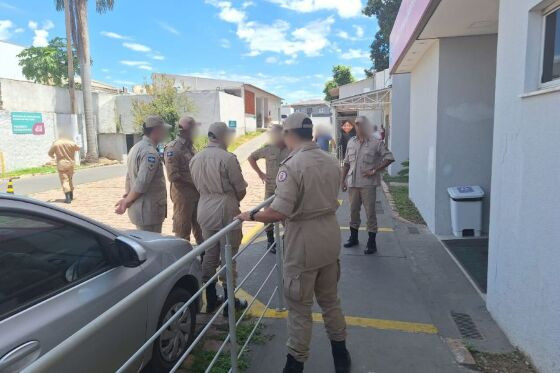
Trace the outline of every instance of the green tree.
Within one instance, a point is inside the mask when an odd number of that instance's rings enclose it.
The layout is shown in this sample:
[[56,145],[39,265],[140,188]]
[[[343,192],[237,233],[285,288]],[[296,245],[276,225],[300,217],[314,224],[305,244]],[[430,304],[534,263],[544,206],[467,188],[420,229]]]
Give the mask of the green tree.
[[145,84],[147,94],[151,96],[151,101],[136,100],[132,102],[132,112],[134,120],[134,125],[138,132],[141,132],[141,127],[144,120],[148,115],[160,115],[166,123],[170,124],[173,128],[171,133],[174,138],[176,125],[182,114],[195,112],[195,108],[191,101],[187,98],[186,94],[178,92],[172,80],[164,77],[155,78],[151,85]]
[[379,29],[375,36],[374,40],[370,46],[370,57],[373,63],[373,67],[365,71],[369,77],[375,71],[381,71],[389,67],[389,41],[391,32],[402,0],[368,0],[367,4],[363,11],[364,14],[371,17],[374,16],[377,18]]
[[330,90],[337,87],[356,81],[351,72],[351,67],[343,65],[335,65],[332,70],[333,78],[325,83],[325,87],[323,91],[325,95],[325,101],[332,101],[333,99],[330,93]]
[[[67,85],[68,79],[68,60],[66,50],[66,43],[64,38],[57,37],[49,41],[48,45],[44,47],[30,47],[23,50],[16,56],[19,58],[19,64],[22,68],[23,75],[28,79],[37,83],[62,87]],[[73,56],[74,64],[77,64],[77,53],[73,49]]]
[[[69,7],[70,13],[70,22],[72,38],[73,43],[78,52],[81,81],[83,93],[85,123],[86,125],[87,145],[86,162],[94,162],[98,160],[97,129],[93,120],[93,107],[91,87],[90,45],[88,25],[88,21],[87,0],[55,0],[56,10],[64,10],[65,4]],[[95,0],[97,13],[104,13],[114,8],[114,0]]]

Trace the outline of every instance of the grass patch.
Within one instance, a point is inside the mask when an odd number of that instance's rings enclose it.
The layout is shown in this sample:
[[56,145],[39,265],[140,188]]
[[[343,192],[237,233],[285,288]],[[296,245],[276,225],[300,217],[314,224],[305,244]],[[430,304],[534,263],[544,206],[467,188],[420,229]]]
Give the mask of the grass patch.
[[39,166],[37,167],[25,168],[4,173],[3,176],[4,178],[17,177],[25,175],[44,174],[56,173],[58,171],[57,170],[56,166]]
[[398,213],[401,217],[414,223],[421,224],[426,224],[412,201],[408,198],[408,186],[391,186],[390,184],[389,189],[396,207]]
[[401,175],[391,176],[387,173],[385,173],[383,177],[384,181],[387,183],[394,182],[407,183],[409,182],[409,178],[408,175]]
[[[202,342],[193,350],[192,357],[192,363],[188,369],[189,372],[198,373],[204,372],[215,356],[215,351],[208,351],[203,349],[204,342]],[[242,372],[247,370],[249,366],[249,358],[248,354],[251,345],[260,345],[264,344],[272,338],[273,336],[264,334],[264,325],[261,323],[256,329],[246,350],[238,361],[239,370]],[[237,329],[237,336],[239,349],[246,342],[256,322],[250,319],[248,319],[240,324]],[[227,373],[231,367],[230,354],[226,351],[221,354],[210,372],[213,373]],[[227,325],[217,325],[216,330],[220,331],[219,335],[215,335],[207,338],[223,342],[228,333],[228,329]]]
[[[252,139],[257,137],[263,133],[263,130],[259,130],[251,132],[244,135],[239,136],[235,138],[233,142],[228,146],[228,151],[232,152],[245,143]],[[208,138],[205,136],[198,136],[194,141],[194,147],[197,152],[203,149],[208,143]]]
[[537,373],[537,370],[533,367],[529,361],[521,352],[517,350],[507,353],[493,353],[481,352],[471,347],[468,347],[476,362],[478,370],[483,373]]

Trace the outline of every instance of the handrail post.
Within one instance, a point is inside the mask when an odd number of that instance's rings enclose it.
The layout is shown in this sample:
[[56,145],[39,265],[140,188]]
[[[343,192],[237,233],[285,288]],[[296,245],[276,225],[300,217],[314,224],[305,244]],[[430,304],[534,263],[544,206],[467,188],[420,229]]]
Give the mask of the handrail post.
[[225,252],[226,266],[226,285],[228,297],[227,299],[228,305],[228,317],[230,340],[231,372],[238,373],[238,348],[236,330],[236,319],[235,296],[235,288],[233,270],[233,259],[232,248],[229,237],[229,232],[226,236]]
[[276,222],[274,225],[274,230],[276,253],[276,261],[277,283],[278,289],[277,293],[278,299],[278,304],[277,311],[285,311],[284,297],[283,274],[283,240],[280,233],[280,223]]

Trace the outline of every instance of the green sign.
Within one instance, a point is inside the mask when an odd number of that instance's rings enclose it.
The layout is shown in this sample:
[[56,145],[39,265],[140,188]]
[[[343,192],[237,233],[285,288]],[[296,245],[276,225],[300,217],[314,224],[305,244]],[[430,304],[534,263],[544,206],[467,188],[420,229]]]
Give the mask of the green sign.
[[11,112],[12,134],[35,134],[37,135],[44,134],[44,127],[41,113],[23,112]]
[[231,128],[236,128],[237,126],[237,122],[234,120],[230,120],[228,123],[228,127]]

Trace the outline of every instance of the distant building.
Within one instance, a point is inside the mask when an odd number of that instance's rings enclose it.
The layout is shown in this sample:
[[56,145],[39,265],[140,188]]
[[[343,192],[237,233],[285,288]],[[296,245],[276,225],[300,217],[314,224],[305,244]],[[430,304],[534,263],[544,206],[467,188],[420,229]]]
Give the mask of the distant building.
[[0,41],[0,78],[27,81],[27,80],[22,73],[22,69],[19,65],[19,59],[17,56],[25,47],[23,46],[4,41]]
[[294,112],[298,112],[305,113],[310,117],[315,125],[322,124],[326,124],[330,126],[332,124],[331,119],[331,109],[328,102],[320,99],[314,99],[310,100],[306,100],[297,102],[290,105],[293,108]]
[[[165,78],[173,80],[175,87],[181,92],[221,92],[230,98],[225,101],[220,103],[218,110],[222,113],[222,118],[227,124],[229,120],[228,121],[227,112],[237,112],[239,107],[241,107],[242,113],[242,117],[237,119],[237,128],[244,133],[254,131],[260,128],[265,128],[269,125],[275,123],[280,123],[280,110],[282,99],[278,96],[265,90],[248,83],[219,79],[206,78],[194,76],[189,76],[166,74],[152,74],[152,81],[157,82],[158,78]],[[235,97],[241,99],[240,103]]]

